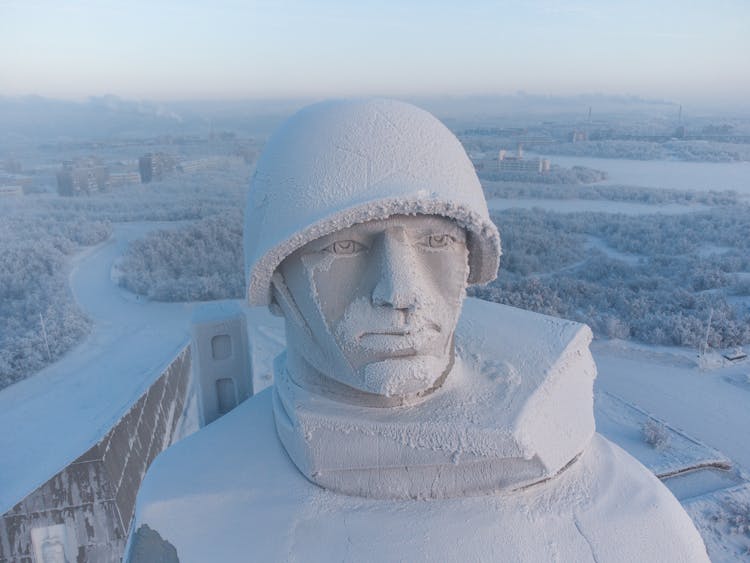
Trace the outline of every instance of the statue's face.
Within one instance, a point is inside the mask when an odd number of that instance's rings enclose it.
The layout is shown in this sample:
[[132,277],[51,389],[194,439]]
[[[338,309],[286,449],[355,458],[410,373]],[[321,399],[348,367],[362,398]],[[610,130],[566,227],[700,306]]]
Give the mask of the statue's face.
[[390,397],[415,393],[431,388],[451,365],[454,330],[459,316],[468,276],[468,253],[465,231],[449,219],[437,216],[400,216],[359,224],[311,242],[287,258],[279,268],[293,301],[310,331],[287,318],[288,345],[306,348],[297,351],[320,373],[356,389]]

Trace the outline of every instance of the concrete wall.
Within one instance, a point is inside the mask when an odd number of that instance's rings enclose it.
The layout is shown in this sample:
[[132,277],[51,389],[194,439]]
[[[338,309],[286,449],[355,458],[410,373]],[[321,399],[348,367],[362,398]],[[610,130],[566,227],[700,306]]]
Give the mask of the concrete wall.
[[48,563],[54,561],[107,563],[120,561],[133,515],[137,491],[149,465],[158,454],[170,445],[184,407],[190,376],[190,349],[185,347],[165,371],[102,440],[16,505],[0,518],[0,563]]
[[202,427],[227,413],[253,394],[252,377],[248,347],[247,320],[245,314],[236,303],[208,303],[195,310],[192,322],[192,338],[191,347],[194,378],[197,384],[200,407],[200,421]]

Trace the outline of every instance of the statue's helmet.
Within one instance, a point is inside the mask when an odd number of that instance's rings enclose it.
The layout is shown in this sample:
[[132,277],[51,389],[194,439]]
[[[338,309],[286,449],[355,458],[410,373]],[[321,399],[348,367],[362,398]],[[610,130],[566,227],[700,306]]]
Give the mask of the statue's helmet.
[[356,224],[397,215],[430,214],[450,218],[467,231],[469,254],[468,284],[483,284],[495,278],[499,262],[500,240],[497,229],[490,218],[482,189],[472,164],[459,141],[441,122],[427,112],[407,103],[384,99],[323,102],[304,108],[291,117],[272,135],[259,160],[250,187],[245,215],[244,244],[249,304],[268,305],[271,301],[271,278],[278,265],[293,252],[313,240]]

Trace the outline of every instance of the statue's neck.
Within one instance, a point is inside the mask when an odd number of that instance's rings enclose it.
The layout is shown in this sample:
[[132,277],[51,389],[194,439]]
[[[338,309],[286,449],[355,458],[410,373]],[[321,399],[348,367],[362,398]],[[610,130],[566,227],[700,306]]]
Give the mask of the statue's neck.
[[322,373],[303,357],[295,347],[288,347],[286,351],[286,370],[293,382],[302,388],[330,399],[350,404],[369,407],[386,408],[418,404],[430,396],[433,392],[441,387],[454,364],[454,357],[453,346],[451,346],[450,360],[445,370],[430,388],[416,393],[398,396],[385,396],[360,390],[340,382]]

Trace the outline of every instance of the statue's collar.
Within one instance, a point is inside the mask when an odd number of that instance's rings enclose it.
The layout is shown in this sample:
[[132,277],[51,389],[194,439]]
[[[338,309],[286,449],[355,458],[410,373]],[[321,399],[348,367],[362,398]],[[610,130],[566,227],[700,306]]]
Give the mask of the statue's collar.
[[386,407],[357,404],[336,399],[326,390],[303,387],[289,377],[286,352],[275,361],[274,411],[277,433],[292,461],[309,480],[332,491],[372,498],[440,498],[484,494],[518,489],[553,477],[581,453],[595,433],[593,410],[593,381],[596,369],[588,348],[591,331],[582,325],[497,305],[469,300],[456,333],[456,359],[442,386],[416,404]]
[[376,408],[389,408],[416,405],[424,401],[442,386],[453,368],[455,357],[455,352],[451,342],[451,352],[448,367],[430,388],[416,393],[400,396],[384,396],[359,390],[324,375],[314,368],[302,355],[295,351],[287,349],[284,355],[283,364],[284,377],[288,378],[290,382],[305,390],[333,401],[361,407]]

